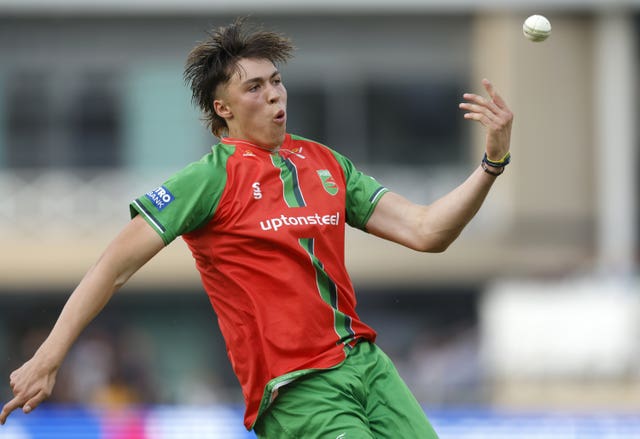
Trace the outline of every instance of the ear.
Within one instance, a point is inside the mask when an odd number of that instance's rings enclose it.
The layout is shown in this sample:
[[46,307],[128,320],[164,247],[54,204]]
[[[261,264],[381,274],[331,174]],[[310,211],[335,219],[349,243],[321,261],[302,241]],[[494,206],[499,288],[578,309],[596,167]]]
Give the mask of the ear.
[[230,119],[233,115],[233,114],[229,106],[221,99],[216,99],[213,103],[215,113],[222,118],[226,120],[226,119]]

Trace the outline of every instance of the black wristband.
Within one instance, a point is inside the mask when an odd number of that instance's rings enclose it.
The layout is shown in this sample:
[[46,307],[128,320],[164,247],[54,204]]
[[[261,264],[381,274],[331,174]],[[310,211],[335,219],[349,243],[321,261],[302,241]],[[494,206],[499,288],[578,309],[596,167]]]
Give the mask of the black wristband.
[[496,177],[500,175],[504,172],[504,166],[498,167],[490,167],[484,160],[481,162],[481,166],[484,171],[485,172],[491,175]]

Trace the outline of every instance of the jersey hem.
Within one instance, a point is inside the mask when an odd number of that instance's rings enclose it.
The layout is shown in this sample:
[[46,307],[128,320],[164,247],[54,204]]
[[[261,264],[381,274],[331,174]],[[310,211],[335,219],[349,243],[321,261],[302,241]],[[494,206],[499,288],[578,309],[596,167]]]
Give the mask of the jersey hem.
[[332,370],[340,367],[346,360],[350,352],[357,343],[363,339],[358,337],[349,341],[344,344],[344,350],[345,356],[343,360],[333,366],[322,368],[313,368],[297,370],[277,377],[269,381],[265,387],[263,395],[256,417],[252,423],[248,428],[249,431],[254,429],[254,427],[260,417],[275,400],[278,394],[278,390],[282,387],[287,385],[302,377],[318,372]]

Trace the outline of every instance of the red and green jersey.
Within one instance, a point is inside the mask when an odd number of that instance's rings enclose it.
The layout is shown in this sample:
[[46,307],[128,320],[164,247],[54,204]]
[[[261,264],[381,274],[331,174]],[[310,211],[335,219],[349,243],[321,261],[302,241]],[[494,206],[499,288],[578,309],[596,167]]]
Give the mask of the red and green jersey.
[[130,203],[132,215],[141,214],[167,244],[181,235],[191,250],[226,343],[228,356],[241,385],[246,404],[245,425],[251,429],[258,415],[276,398],[278,388],[313,370],[331,368],[341,363],[357,339],[375,340],[376,332],[359,320],[356,310],[356,297],[344,263],[344,223],[363,230],[379,199],[387,190],[372,178],[358,171],[348,159],[323,145],[297,136],[288,135],[279,152],[273,153],[242,140],[226,138],[212,148],[212,152],[178,172],[162,185]]

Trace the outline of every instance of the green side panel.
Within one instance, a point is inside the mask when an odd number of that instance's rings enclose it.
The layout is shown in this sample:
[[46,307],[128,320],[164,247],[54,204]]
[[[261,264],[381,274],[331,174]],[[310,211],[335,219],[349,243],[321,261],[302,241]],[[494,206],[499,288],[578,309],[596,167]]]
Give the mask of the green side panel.
[[339,338],[338,343],[347,343],[353,339],[354,333],[351,327],[351,318],[338,310],[338,296],[337,287],[324,268],[323,264],[316,256],[314,252],[314,239],[310,238],[300,238],[299,243],[305,250],[308,253],[316,273],[316,282],[318,291],[324,302],[332,307],[334,315],[334,329]]
[[173,64],[159,65],[146,65],[135,66],[129,71],[125,86],[124,106],[125,134],[125,163],[128,168],[141,171],[148,169],[177,169],[197,159],[208,151],[214,139],[202,124],[200,112],[191,105],[189,88],[183,83],[181,67]]
[[280,176],[283,186],[283,197],[288,207],[304,207],[306,204],[299,185],[299,181],[297,173],[297,169],[291,161],[276,154],[272,154],[271,157],[273,165],[280,169]]

